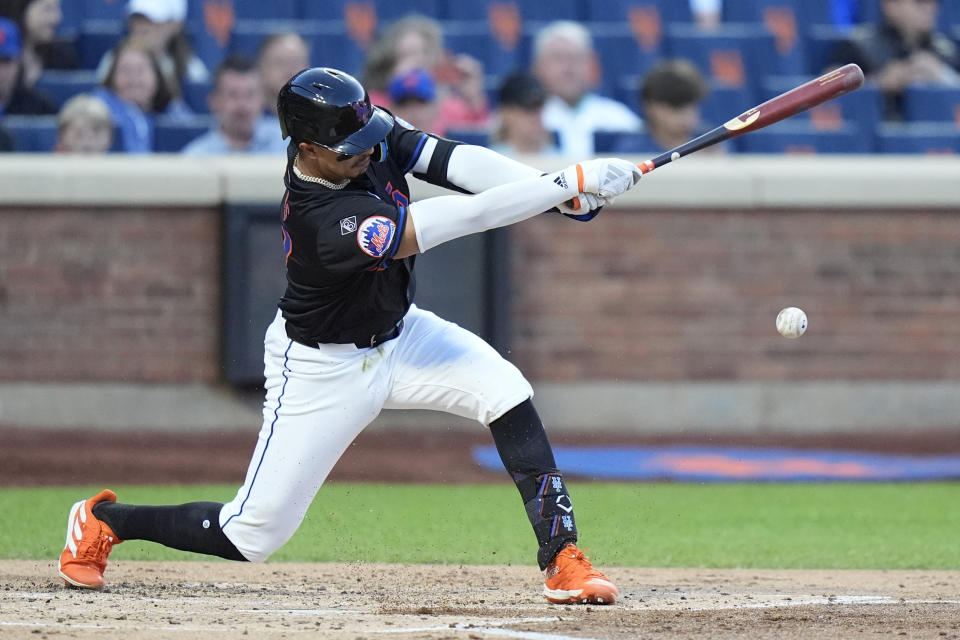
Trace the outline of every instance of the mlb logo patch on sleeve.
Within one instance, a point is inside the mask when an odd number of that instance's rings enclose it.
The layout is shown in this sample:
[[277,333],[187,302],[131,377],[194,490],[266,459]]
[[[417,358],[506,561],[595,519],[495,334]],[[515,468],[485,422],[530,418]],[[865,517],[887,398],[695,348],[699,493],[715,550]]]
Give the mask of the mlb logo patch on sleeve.
[[359,246],[363,252],[372,257],[379,258],[384,256],[390,246],[396,232],[396,222],[384,216],[373,216],[366,219],[360,224],[357,234],[357,239]]

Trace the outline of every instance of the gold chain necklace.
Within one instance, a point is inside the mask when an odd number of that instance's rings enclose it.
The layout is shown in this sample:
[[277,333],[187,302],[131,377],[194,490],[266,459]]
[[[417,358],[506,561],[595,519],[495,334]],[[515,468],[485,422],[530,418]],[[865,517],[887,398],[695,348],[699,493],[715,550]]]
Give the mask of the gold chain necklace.
[[293,164],[293,169],[296,176],[300,179],[305,181],[317,183],[334,190],[342,190],[350,181],[349,177],[340,182],[336,183],[323,179],[325,178],[307,175],[301,172],[297,165],[299,158],[299,154],[297,154],[294,159]]

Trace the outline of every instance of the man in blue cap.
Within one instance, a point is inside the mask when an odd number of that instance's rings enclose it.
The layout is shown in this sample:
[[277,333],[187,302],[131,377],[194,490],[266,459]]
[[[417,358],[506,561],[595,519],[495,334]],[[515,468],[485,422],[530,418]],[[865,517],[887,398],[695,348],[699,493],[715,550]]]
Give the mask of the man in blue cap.
[[53,101],[42,93],[23,85],[21,65],[22,43],[19,29],[13,21],[0,17],[0,115],[46,115],[56,113],[57,109]]

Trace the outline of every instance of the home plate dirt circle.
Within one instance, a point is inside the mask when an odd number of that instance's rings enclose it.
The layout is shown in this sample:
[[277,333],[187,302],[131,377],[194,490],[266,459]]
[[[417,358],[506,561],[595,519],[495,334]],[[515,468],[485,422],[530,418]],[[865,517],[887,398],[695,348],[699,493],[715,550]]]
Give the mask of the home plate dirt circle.
[[56,578],[55,562],[0,561],[0,638],[125,638],[159,640],[171,638],[289,638],[293,637],[360,638],[477,639],[502,637],[535,640],[658,638],[874,638],[877,634],[922,638],[960,638],[960,571],[845,571],[610,568],[607,573],[620,587],[622,599],[614,606],[552,606],[543,601],[536,567],[373,564],[248,564],[221,562],[113,562],[107,572],[108,587],[101,593],[68,589]]

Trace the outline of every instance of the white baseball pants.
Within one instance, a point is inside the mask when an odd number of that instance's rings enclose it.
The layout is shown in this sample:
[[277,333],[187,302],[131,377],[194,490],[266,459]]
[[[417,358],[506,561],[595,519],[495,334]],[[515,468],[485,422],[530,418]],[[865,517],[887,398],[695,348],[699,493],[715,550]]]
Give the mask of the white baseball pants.
[[244,483],[233,500],[222,507],[219,520],[224,533],[248,561],[264,561],[293,536],[326,477],[354,438],[384,409],[433,409],[475,419],[485,426],[533,395],[532,388],[516,367],[504,359],[482,339],[455,324],[412,305],[400,336],[374,348],[361,349],[351,344],[324,344],[315,349],[288,339],[283,317],[279,312],[265,334],[265,393],[263,423]]

